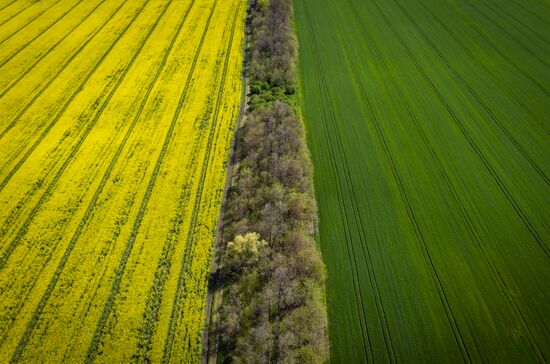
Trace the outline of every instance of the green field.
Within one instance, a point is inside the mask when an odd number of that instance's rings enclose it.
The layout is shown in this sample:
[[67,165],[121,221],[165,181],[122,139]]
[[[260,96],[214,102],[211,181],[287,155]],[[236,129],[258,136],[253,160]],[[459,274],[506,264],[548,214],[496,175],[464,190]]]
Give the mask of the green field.
[[550,2],[541,0],[295,0],[295,17],[300,45],[301,102],[315,169],[315,184],[320,216],[320,241],[328,272],[327,293],[333,363],[381,362],[550,362],[550,81]]

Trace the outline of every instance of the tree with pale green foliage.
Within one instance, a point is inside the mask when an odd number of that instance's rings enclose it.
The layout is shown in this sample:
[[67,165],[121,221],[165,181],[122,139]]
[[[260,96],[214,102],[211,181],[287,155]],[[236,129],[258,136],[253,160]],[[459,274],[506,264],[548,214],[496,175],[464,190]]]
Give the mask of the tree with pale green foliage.
[[237,235],[234,240],[235,241],[228,242],[227,246],[229,259],[231,260],[231,265],[234,269],[239,270],[245,267],[253,265],[259,261],[261,250],[267,246],[267,242],[265,240],[261,240],[259,233],[251,232],[244,235]]
[[269,4],[269,0],[257,0],[257,4],[259,8],[264,8],[268,6]]

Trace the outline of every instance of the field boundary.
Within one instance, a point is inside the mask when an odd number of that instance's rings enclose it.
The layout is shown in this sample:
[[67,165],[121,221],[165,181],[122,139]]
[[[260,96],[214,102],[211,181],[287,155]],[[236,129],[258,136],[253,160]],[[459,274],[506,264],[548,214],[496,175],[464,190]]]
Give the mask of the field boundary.
[[[244,38],[242,47],[243,55],[243,62],[241,74],[241,99],[239,111],[235,125],[231,142],[226,179],[223,191],[223,195],[217,228],[209,280],[205,310],[205,322],[202,339],[202,363],[216,363],[218,356],[219,338],[220,334],[219,329],[221,323],[219,311],[223,301],[223,279],[222,274],[225,249],[222,239],[222,234],[226,210],[225,205],[229,188],[233,185],[232,181],[238,166],[235,160],[235,156],[238,152],[237,140],[240,127],[245,123],[249,89],[249,79],[247,75],[247,53],[248,47],[250,26],[249,22],[248,9],[251,0],[247,4],[247,15],[244,21]],[[209,345],[212,340],[214,345]]]

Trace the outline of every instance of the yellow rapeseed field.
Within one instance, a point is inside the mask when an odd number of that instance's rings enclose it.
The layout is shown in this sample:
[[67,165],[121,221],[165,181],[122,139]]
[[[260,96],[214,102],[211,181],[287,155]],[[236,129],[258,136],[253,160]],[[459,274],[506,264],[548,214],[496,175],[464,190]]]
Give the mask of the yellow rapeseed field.
[[0,362],[196,362],[200,360],[207,282],[225,178],[230,145],[240,105],[242,52],[246,0],[0,0]]

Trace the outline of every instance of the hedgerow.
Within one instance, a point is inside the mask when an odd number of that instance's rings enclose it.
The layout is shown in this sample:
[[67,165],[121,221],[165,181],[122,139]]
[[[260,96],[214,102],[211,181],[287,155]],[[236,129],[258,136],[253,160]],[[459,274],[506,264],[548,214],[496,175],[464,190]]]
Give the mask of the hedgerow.
[[297,84],[295,75],[297,47],[291,23],[292,0],[272,0],[250,3],[250,44],[247,56],[247,66],[250,88],[247,117],[237,134],[234,161],[238,167],[226,199],[223,240],[226,244],[224,301],[221,314],[221,340],[223,360],[227,362],[277,362],[322,363],[328,359],[327,320],[324,293],[325,270],[314,236],[317,223],[317,214],[312,181],[313,173],[305,139],[304,127],[293,105]]

